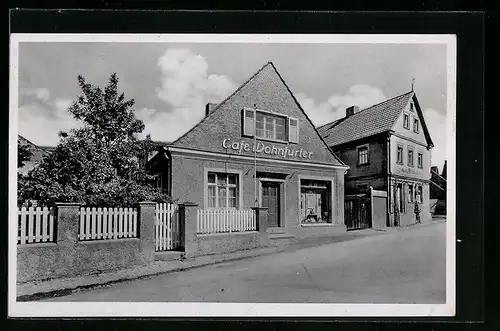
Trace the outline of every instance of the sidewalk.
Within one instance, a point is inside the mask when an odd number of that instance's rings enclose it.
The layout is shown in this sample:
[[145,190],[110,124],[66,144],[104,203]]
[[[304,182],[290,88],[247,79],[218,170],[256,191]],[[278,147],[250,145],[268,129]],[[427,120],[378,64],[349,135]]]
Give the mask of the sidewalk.
[[101,286],[107,286],[115,283],[128,281],[168,273],[176,272],[226,262],[273,254],[285,251],[290,251],[339,242],[347,241],[369,236],[387,234],[421,227],[443,222],[443,218],[429,223],[418,224],[403,228],[367,229],[351,231],[333,236],[321,236],[283,241],[278,240],[274,246],[223,254],[203,256],[184,260],[166,261],[156,261],[147,265],[95,274],[84,275],[77,277],[30,282],[17,285],[17,301],[30,301],[50,297],[67,295],[74,291]]

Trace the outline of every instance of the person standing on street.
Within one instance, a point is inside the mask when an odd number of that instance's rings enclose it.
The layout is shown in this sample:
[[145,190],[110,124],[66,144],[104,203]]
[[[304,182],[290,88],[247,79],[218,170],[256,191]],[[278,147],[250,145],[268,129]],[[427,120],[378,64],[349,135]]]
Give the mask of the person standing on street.
[[414,211],[416,218],[416,223],[421,223],[420,220],[420,209],[419,205],[417,201],[415,201],[414,206]]

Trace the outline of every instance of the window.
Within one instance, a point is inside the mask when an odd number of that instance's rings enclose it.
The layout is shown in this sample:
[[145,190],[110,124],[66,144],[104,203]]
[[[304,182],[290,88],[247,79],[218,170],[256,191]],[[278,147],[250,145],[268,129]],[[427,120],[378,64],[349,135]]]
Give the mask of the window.
[[418,153],[418,157],[417,160],[418,164],[418,168],[423,168],[423,155],[422,153]]
[[258,138],[287,142],[298,143],[299,135],[299,126],[298,119],[289,117],[282,115],[278,115],[252,109],[244,108],[243,111],[243,135],[251,137],[255,136]]
[[403,164],[403,148],[402,146],[398,146],[397,149],[397,163],[399,164]]
[[414,105],[412,101],[410,104],[410,111],[412,111],[413,113],[414,109]]
[[416,188],[415,196],[415,200],[419,203],[423,203],[423,198],[422,187],[421,185],[417,185]]
[[208,208],[238,208],[238,174],[219,173],[209,172],[208,175],[208,185],[207,189],[208,199]]
[[331,223],[333,218],[331,201],[332,195],[332,185],[331,181],[327,181],[308,179],[300,179],[300,211],[301,223],[305,224],[314,223]]
[[416,117],[414,120],[413,131],[417,133],[419,132],[419,121]]
[[357,148],[358,156],[358,165],[368,164],[368,146],[364,145],[366,146],[361,146]]
[[289,131],[288,129],[289,135],[289,142],[296,143],[300,142],[299,141],[299,135],[298,124],[298,120],[293,118],[289,118],[288,123],[289,121]]
[[413,150],[409,148],[408,151],[408,166],[409,166],[413,167],[414,163],[414,152]]
[[414,201],[414,188],[413,184],[408,184],[408,201],[411,203],[415,202]]
[[409,114],[404,113],[404,128],[409,130],[410,128],[410,118]]

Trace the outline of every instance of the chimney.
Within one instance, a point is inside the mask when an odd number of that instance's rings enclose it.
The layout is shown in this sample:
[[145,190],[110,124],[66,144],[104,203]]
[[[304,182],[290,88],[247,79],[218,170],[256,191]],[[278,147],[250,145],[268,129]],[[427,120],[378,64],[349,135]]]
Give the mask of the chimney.
[[358,112],[359,110],[359,106],[354,105],[352,106],[351,106],[347,108],[346,109],[346,118]]
[[216,107],[218,105],[214,103],[209,103],[211,102],[207,103],[205,108],[206,114],[207,117]]

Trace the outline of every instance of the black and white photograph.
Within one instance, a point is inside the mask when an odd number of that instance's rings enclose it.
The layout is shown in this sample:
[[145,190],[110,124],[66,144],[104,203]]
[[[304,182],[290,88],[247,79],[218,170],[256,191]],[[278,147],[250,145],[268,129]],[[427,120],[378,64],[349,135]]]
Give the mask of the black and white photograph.
[[10,79],[9,312],[14,316],[371,316],[455,316],[455,160],[456,40],[454,35],[360,35],[88,34],[11,34]]

